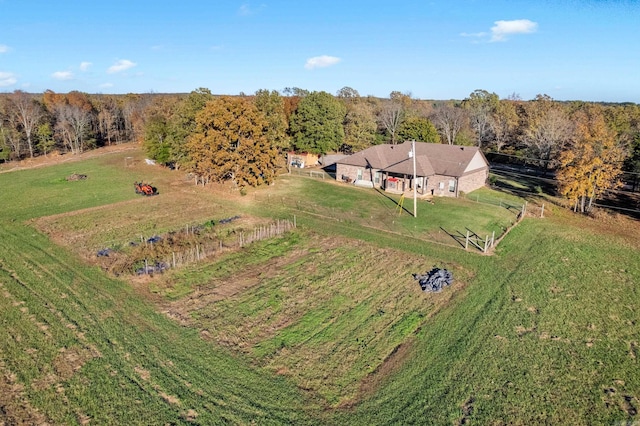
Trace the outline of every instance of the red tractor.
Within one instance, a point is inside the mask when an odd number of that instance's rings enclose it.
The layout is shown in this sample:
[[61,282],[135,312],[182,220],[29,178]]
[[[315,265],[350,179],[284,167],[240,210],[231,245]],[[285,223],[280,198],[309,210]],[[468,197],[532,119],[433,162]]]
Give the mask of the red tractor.
[[146,196],[150,196],[157,195],[158,193],[157,188],[149,184],[141,182],[135,182],[134,184],[135,192],[138,194]]

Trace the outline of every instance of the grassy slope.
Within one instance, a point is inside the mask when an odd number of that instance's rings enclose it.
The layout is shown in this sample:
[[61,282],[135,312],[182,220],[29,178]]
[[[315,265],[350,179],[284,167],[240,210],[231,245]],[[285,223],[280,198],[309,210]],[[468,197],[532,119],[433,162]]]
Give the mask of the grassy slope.
[[276,423],[302,421],[306,402],[290,383],[250,367],[243,360],[203,342],[195,331],[182,328],[163,316],[135,295],[124,283],[106,278],[99,270],[79,264],[69,255],[26,227],[0,222],[0,281],[4,295],[2,302],[0,350],[3,375],[13,376],[22,389],[14,403],[25,400],[56,424],[70,423],[87,415],[98,424],[154,424],[179,421],[187,418],[189,410],[195,410],[199,423],[210,424],[225,421],[245,423],[253,419]]
[[[126,170],[123,177],[87,162],[81,171],[76,164],[0,175],[4,201],[0,213],[0,306],[0,369],[5,380],[0,381],[0,391],[11,389],[9,404],[34,407],[56,423],[72,423],[90,415],[97,424],[182,422],[193,418],[200,423],[284,423],[317,422],[356,424],[452,423],[467,417],[478,423],[608,423],[633,417],[640,393],[637,365],[640,316],[637,284],[640,280],[639,249],[623,240],[590,229],[591,224],[583,219],[567,220],[562,212],[546,220],[526,220],[508,235],[494,257],[484,257],[360,226],[362,217],[328,223],[312,215],[301,215],[299,221],[321,233],[359,238],[376,244],[430,256],[434,261],[458,263],[476,275],[463,298],[423,323],[404,366],[389,378],[382,378],[380,388],[352,409],[322,414],[299,393],[288,381],[248,367],[248,362],[202,341],[194,331],[179,327],[158,314],[120,282],[106,278],[96,269],[88,268],[38,234],[14,221],[134,198],[113,188],[115,182],[129,186],[139,172]],[[63,183],[59,179],[74,172],[90,174],[88,182]],[[51,190],[52,183],[71,194],[59,199]],[[83,193],[76,189],[93,182]],[[328,210],[342,208],[337,201]]]
[[499,249],[496,257],[469,260],[478,266],[478,274],[466,298],[434,318],[422,328],[412,356],[400,373],[387,380],[379,391],[355,410],[338,417],[341,421],[358,419],[356,423],[399,424],[428,422],[438,424],[461,421],[465,414],[476,423],[559,424],[606,424],[625,419],[634,419],[640,393],[640,378],[637,373],[640,295],[636,286],[640,281],[640,260],[624,242],[587,230],[583,227],[550,221],[527,220],[512,232]]
[[[20,224],[20,220],[115,202],[137,197],[132,190],[123,193],[121,188],[130,186],[142,174],[139,169],[119,169],[123,154],[47,168],[21,171],[0,175],[0,185],[3,189],[3,203],[0,212],[0,283],[2,292],[0,316],[0,375],[9,378],[0,384],[7,392],[0,402],[9,416],[23,405],[56,424],[67,424],[89,418],[98,424],[151,424],[185,422],[190,419],[202,424],[227,423],[247,423],[254,420],[264,423],[306,422],[305,407],[314,407],[291,383],[254,368],[240,358],[215,348],[203,341],[195,331],[179,327],[133,293],[125,283],[105,277],[97,268],[89,268],[75,260],[70,253],[50,243],[44,236]],[[80,182],[65,182],[64,177],[74,172],[87,173],[90,179]],[[163,179],[162,172],[153,172],[155,179]]]

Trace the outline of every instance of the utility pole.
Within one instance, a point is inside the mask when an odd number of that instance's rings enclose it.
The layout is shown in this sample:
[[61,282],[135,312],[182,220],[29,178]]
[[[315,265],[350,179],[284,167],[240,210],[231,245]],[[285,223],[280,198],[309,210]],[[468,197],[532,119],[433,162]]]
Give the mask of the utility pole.
[[412,148],[409,153],[409,157],[413,159],[413,179],[412,183],[413,189],[413,198],[414,202],[413,213],[414,217],[417,217],[417,196],[416,173],[416,159],[415,140],[412,140]]

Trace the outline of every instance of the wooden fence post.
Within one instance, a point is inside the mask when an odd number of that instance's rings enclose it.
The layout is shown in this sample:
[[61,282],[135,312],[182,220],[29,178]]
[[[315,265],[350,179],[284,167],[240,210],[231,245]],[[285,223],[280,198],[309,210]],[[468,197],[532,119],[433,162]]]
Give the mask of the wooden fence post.
[[465,245],[465,250],[469,249],[468,248],[469,236],[469,231],[467,230]]

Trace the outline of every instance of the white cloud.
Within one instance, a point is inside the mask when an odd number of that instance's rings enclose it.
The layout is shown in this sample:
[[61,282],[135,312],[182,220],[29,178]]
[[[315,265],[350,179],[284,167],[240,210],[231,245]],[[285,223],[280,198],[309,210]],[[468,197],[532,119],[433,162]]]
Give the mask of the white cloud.
[[114,84],[112,83],[104,83],[99,85],[100,88],[110,88],[114,86]]
[[129,60],[123,59],[124,60],[119,60],[113,65],[107,69],[107,73],[111,73],[110,74],[124,71],[131,68],[136,66],[137,64]]
[[74,77],[73,73],[69,71],[58,71],[56,72],[55,72],[51,75],[53,79],[60,80],[72,80]]
[[262,4],[257,7],[254,7],[247,3],[245,3],[240,6],[238,13],[241,16],[247,16],[252,15],[258,13],[264,9],[266,8],[266,4]]
[[17,79],[14,74],[8,72],[4,72],[0,71],[0,87],[4,87],[13,85],[17,83]]
[[9,46],[1,44],[0,45],[0,53],[5,53],[9,51],[10,50]]
[[92,64],[93,63],[84,61],[85,62],[81,62],[80,66],[80,70],[84,72],[88,70],[91,66]]
[[304,68],[311,70],[317,68],[322,68],[331,66],[338,63],[342,60],[337,57],[324,55],[320,56],[314,57],[308,59],[305,64]]
[[537,23],[526,19],[520,19],[518,20],[512,20],[508,21],[504,20],[495,21],[491,31],[492,36],[490,41],[494,42],[507,40],[507,36],[513,34],[527,34],[536,32],[538,25]]
[[488,35],[488,33],[484,32],[472,33],[467,33],[465,32],[460,34],[460,36],[464,37],[468,37],[479,38],[484,37]]

